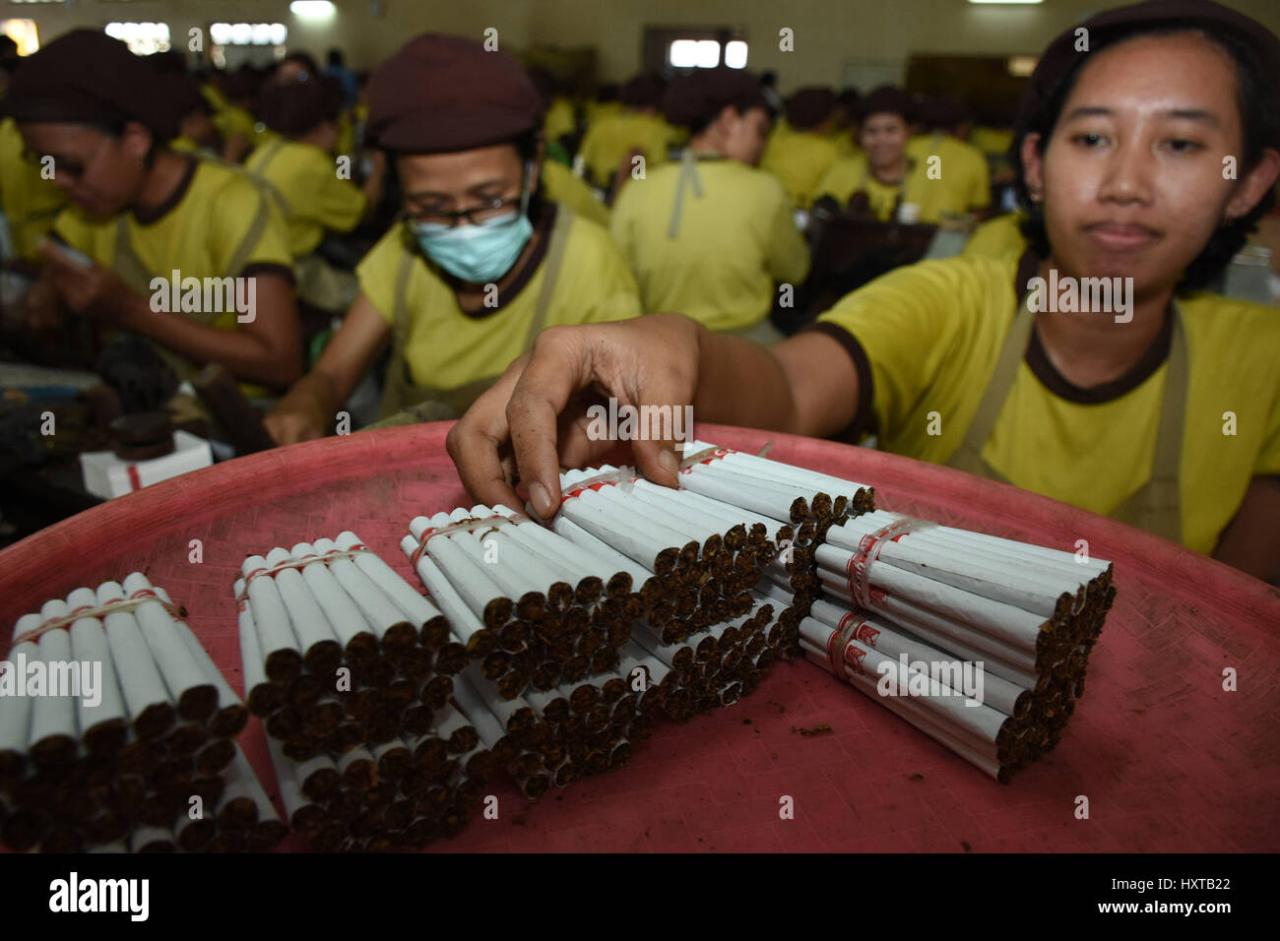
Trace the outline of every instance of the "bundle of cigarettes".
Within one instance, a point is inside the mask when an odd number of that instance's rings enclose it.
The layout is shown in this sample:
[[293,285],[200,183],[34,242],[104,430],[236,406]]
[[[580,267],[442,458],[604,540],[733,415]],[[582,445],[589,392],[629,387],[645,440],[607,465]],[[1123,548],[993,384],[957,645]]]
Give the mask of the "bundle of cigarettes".
[[1001,782],[1056,746],[1083,690],[1088,659],[1115,596],[1110,562],[877,511],[829,529],[826,544],[816,549],[817,573],[827,600],[817,600],[800,626],[802,647],[808,658],[856,687]]
[[234,741],[248,720],[248,711],[211,660],[164,589],[152,585],[143,573],[132,573],[122,581],[75,590],[18,620],[0,684],[5,694],[0,712],[0,837],[13,849],[52,852],[267,849],[279,842],[286,830]]
[[475,730],[451,705],[455,674],[470,661],[470,653],[453,636],[445,616],[348,530],[334,540],[322,539],[246,558],[235,586],[247,704],[251,712],[263,718],[289,822],[320,849],[407,849],[461,828],[488,767]]

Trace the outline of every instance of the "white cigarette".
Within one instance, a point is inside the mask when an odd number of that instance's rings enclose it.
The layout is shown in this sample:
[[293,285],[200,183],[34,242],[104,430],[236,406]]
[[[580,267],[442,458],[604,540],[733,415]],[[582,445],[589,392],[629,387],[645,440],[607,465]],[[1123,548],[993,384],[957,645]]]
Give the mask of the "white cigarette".
[[[175,720],[174,708],[164,679],[133,613],[125,611],[112,611],[105,616],[104,623],[112,662],[117,672],[119,684],[134,730],[143,738],[155,737],[168,730]],[[125,599],[123,587],[117,582],[104,582],[96,591],[97,602],[101,606]]]
[[[361,610],[350,598],[324,562],[317,557],[301,568],[301,577],[313,601],[324,614],[324,618],[342,649],[346,650],[359,637],[373,637],[373,631]],[[318,556],[319,552],[313,544],[299,543],[293,547],[290,554],[297,561],[308,555]]]
[[[421,553],[416,564],[417,571],[429,591],[449,621],[451,632],[464,644],[469,644],[471,637],[484,629],[480,616],[459,593],[441,571],[433,559]],[[413,536],[405,536],[401,543],[402,550],[412,559],[417,552],[419,544]]]
[[479,692],[470,684],[465,675],[455,676],[454,695],[458,708],[468,721],[475,729],[481,741],[489,748],[493,748],[505,734],[505,728],[494,715]]
[[[478,618],[490,627],[495,626],[486,617],[486,611],[495,599],[509,599],[490,574],[450,539],[429,535],[423,557],[428,554]],[[430,519],[420,516],[410,522],[411,535],[421,543],[428,529],[438,529],[450,525],[451,521],[448,514],[440,513]]]
[[[529,521],[509,526],[510,536],[533,551],[537,551],[554,560],[567,571],[573,571],[597,577],[606,582],[617,573],[618,569],[610,569],[607,563],[571,541],[536,523]],[[502,505],[495,505],[492,512],[510,518],[516,515],[515,511]]]
[[[14,774],[22,768],[29,745],[33,697],[24,695],[11,697],[0,711],[0,765],[0,769]],[[8,663],[3,669],[15,671],[20,658],[32,663],[41,658],[37,645],[30,641],[13,644],[8,654]],[[13,636],[15,638],[39,626],[42,620],[39,614],[30,613],[20,617],[15,625]],[[23,678],[15,674],[12,678],[15,682],[22,682]]]
[[[334,577],[351,599],[363,612],[367,621],[380,641],[400,641],[411,642],[417,635],[417,629],[407,620],[403,611],[349,558],[333,558],[328,565]],[[334,541],[327,539],[316,539],[313,544],[315,549],[322,554],[332,552],[336,547]]]
[[[77,698],[78,719],[77,724],[82,738],[91,748],[96,746],[96,738],[103,737],[102,747],[113,749],[123,744],[128,724],[128,718],[103,624],[97,617],[80,617],[72,624],[69,631],[73,659],[84,668],[99,663],[101,672],[94,695],[95,704],[85,694]],[[72,591],[67,598],[67,605],[72,611],[97,608],[96,594],[91,590],[82,586]]]
[[[159,600],[145,597],[133,612],[182,718],[205,722],[216,708],[218,696],[216,688],[175,629],[175,620]],[[147,593],[154,594],[154,587],[144,574],[136,572],[125,577],[123,589],[132,601]]]
[[263,556],[251,555],[244,560],[241,569],[244,576],[253,619],[256,626],[260,646],[264,655],[267,675],[274,681],[286,681],[292,679],[300,672],[302,664],[301,647],[275,582],[270,576],[261,575],[250,578],[251,573],[270,568]]
[[652,570],[634,561],[620,552],[607,542],[594,535],[566,517],[563,513],[558,513],[551,523],[554,532],[588,552],[593,553],[600,557],[605,564],[616,571],[628,573],[632,578],[633,590],[638,591],[647,580],[653,576]]
[[[353,554],[352,561],[360,569],[386,594],[420,630],[440,616],[441,612],[426,598],[421,595],[376,553],[368,550]],[[349,551],[355,546],[364,544],[352,531],[344,531],[338,535],[335,544],[338,549]]]

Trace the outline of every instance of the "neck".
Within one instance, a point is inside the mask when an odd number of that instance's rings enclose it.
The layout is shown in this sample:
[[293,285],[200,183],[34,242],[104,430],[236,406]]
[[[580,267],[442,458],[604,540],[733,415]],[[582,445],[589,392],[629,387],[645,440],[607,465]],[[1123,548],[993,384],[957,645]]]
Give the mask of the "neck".
[[890,163],[872,167],[872,174],[878,181],[888,184],[895,184],[901,182],[906,176],[906,158],[905,154]]
[[[1124,315],[1103,312],[1087,313],[1045,310],[1036,314],[1036,328],[1048,359],[1064,378],[1082,388],[1089,388],[1119,379],[1133,368],[1152,345],[1164,325],[1174,293],[1172,286],[1132,298],[1131,320]],[[1041,262],[1038,274],[1048,285],[1051,270],[1057,266],[1051,259]],[[1067,274],[1059,268],[1057,277],[1060,282]]]
[[719,147],[717,138],[709,131],[705,131],[691,138],[688,146],[690,151],[696,155],[717,155],[721,152]]
[[190,157],[166,149],[158,151],[150,167],[146,168],[142,183],[132,207],[137,212],[146,213],[157,209],[171,199],[180,186],[189,166]]

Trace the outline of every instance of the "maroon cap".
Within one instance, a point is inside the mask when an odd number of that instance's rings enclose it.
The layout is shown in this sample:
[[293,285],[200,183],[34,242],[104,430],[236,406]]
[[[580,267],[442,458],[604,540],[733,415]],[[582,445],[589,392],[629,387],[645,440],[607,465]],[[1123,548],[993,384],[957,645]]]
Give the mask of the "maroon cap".
[[821,125],[833,112],[837,101],[835,92],[831,88],[814,86],[800,89],[787,98],[785,105],[785,113],[788,124],[798,130],[807,130]]
[[758,78],[737,68],[698,69],[691,74],[675,78],[663,97],[663,113],[667,121],[674,125],[697,130],[711,123],[726,106],[733,106],[741,112],[754,108],[770,110]]
[[486,51],[481,43],[455,36],[424,34],[410,41],[372,73],[368,88],[369,113],[366,132],[376,146],[395,151],[425,153],[467,150],[504,142],[540,126],[543,107],[540,95],[520,64],[511,55],[498,51]]
[[[1280,85],[1280,40],[1266,27],[1248,16],[1209,0],[1150,0],[1142,3],[1105,11],[1062,33],[1051,42],[1042,55],[1024,91],[1016,124],[1015,149],[1029,130],[1029,125],[1062,82],[1086,60],[1091,51],[1097,51],[1118,38],[1164,27],[1201,30],[1212,35],[1227,35],[1253,51],[1266,75],[1265,86],[1274,92]],[[1079,29],[1087,30],[1088,51],[1077,50]],[[1269,144],[1280,144],[1276,139]]]
[[25,59],[11,80],[4,105],[4,112],[20,122],[119,124],[132,120],[149,128],[158,139],[166,141],[178,135],[183,112],[177,94],[157,93],[157,72],[144,58],[134,55],[124,43],[94,29],[77,29],[65,34]]

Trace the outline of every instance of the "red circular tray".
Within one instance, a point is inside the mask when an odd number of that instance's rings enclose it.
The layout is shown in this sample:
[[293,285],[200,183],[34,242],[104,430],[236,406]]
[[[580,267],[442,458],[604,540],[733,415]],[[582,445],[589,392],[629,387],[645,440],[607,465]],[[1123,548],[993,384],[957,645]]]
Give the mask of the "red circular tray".
[[[778,665],[749,699],[683,725],[661,724],[626,767],[527,803],[510,785],[498,785],[499,819],[474,819],[458,838],[438,845],[447,850],[762,851],[1275,851],[1280,843],[1280,592],[1227,567],[1118,523],[1010,487],[893,455],[776,433],[702,425],[699,438],[753,452],[772,440],[771,457],[874,485],[882,507],[1071,551],[1086,538],[1093,556],[1114,561],[1118,596],[1090,665],[1087,691],[1056,751],[1002,787],[867,698],[806,662]],[[412,516],[470,503],[443,448],[447,422],[325,439],[242,458],[157,485],[76,516],[0,552],[0,653],[15,619],[50,598],[140,569],[189,609],[191,625],[235,687],[242,683],[231,584],[245,555],[351,529],[417,587],[398,544]],[[257,720],[240,739],[269,792],[276,787]],[[1237,670],[1239,692],[1222,690],[1225,667]],[[203,564],[188,562],[193,538],[203,542]],[[794,819],[779,819],[784,794],[794,801]],[[1089,819],[1076,818],[1079,795],[1088,797]],[[801,735],[823,724],[831,734]]]

